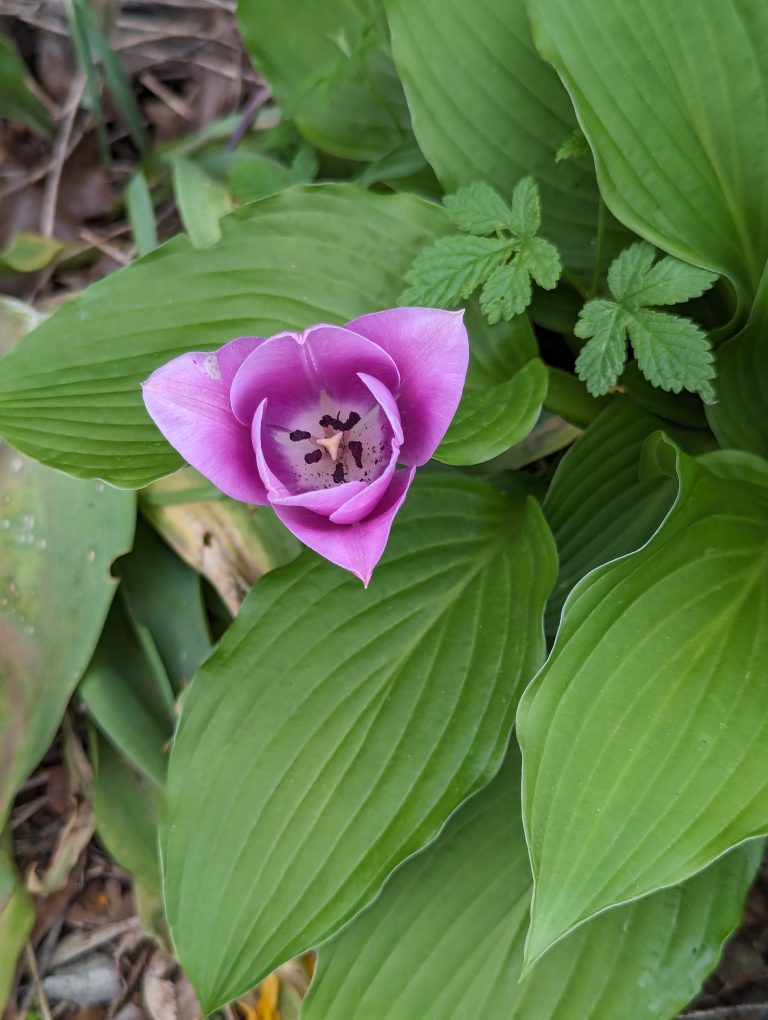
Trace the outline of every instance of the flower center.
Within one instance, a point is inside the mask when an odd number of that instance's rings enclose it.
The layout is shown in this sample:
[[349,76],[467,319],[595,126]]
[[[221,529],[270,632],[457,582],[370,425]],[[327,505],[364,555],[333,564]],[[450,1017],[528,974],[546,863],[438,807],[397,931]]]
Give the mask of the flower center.
[[[304,443],[315,447],[304,454],[304,462],[308,465],[314,465],[326,460],[332,482],[338,484],[348,479],[349,469],[353,464],[359,471],[364,471],[364,458],[363,443],[358,439],[352,438],[352,431],[364,420],[357,411],[351,410],[346,419],[342,419],[340,410],[335,417],[325,413],[318,422],[323,434],[314,435],[310,432],[299,429],[289,432],[289,439],[294,443]],[[380,461],[376,457],[376,465]]]

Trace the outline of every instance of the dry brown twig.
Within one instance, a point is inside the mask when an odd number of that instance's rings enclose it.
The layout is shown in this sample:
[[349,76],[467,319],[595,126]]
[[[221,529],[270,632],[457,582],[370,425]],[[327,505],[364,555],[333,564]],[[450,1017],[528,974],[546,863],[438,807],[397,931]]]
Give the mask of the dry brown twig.
[[27,962],[43,1020],[52,1020],[51,1016],[51,1012],[47,997],[43,987],[37,962],[34,951],[30,942],[27,942],[26,949]]
[[41,204],[40,230],[43,235],[48,237],[52,236],[61,177],[76,117],[85,89],[85,76],[78,71],[71,85],[65,105],[62,111],[61,120],[54,145],[50,171],[47,179]]

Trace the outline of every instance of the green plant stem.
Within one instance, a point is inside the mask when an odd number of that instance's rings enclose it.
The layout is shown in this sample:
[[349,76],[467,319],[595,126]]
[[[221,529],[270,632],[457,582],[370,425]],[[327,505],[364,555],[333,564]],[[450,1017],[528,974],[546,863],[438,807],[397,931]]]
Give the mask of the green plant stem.
[[548,391],[543,406],[549,411],[580,427],[585,427],[610,403],[611,397],[594,398],[589,394],[584,384],[572,374],[548,365],[549,377]]

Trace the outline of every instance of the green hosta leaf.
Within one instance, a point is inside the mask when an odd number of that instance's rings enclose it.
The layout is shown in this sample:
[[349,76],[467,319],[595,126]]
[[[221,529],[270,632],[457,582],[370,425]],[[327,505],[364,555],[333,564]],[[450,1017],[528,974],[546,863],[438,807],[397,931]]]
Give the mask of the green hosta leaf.
[[321,3],[308,5],[301,0],[238,0],[239,28],[247,51],[268,82],[281,107],[312,144],[334,154],[353,159],[370,160],[381,158],[409,137],[409,115],[402,87],[389,56],[386,26],[378,0],[325,0]]
[[650,433],[670,426],[657,417],[642,410],[626,398],[617,396],[594,420],[560,462],[547,492],[543,508],[557,543],[559,564],[558,579],[547,606],[547,631],[556,633],[565,598],[580,579],[595,567],[640,548],[655,531],[673,502],[676,489],[673,479],[660,475],[640,477],[640,459],[643,446]]
[[[669,422],[673,422],[699,431],[703,440],[713,445],[714,440],[709,432],[705,410],[705,406],[697,395],[684,391],[678,394],[673,394],[653,386],[641,372],[635,359],[627,362],[621,377],[621,389],[641,408]],[[704,452],[689,449],[688,453]]]
[[[536,41],[543,55],[555,66],[567,87],[595,157],[602,193],[609,208],[631,229],[672,254],[729,276],[745,305],[750,303],[768,254],[768,197],[761,172],[768,113],[768,6],[758,1],[711,0],[704,16],[687,5],[655,0],[643,6],[642,14],[622,0],[535,0],[529,5]],[[744,127],[744,110],[754,114],[749,127]]]
[[132,620],[124,605],[122,591],[113,605],[97,647],[79,688],[79,693],[96,725],[133,765],[158,786],[164,783],[167,764],[167,744],[170,739],[174,722],[173,693],[158,652],[150,633]]
[[637,311],[631,318],[627,325],[634,352],[643,375],[654,385],[673,392],[679,392],[683,389],[699,393],[706,402],[711,403],[715,398],[714,390],[710,381],[715,376],[714,359],[707,335],[696,323],[684,318],[644,308]]
[[97,833],[110,855],[141,882],[153,890],[160,890],[160,879],[157,846],[157,834],[161,795],[159,790],[131,768],[124,757],[105,739],[94,734],[92,756],[94,760],[93,804]]
[[258,200],[283,190],[291,185],[309,183],[317,174],[317,161],[313,150],[307,147],[298,152],[291,166],[285,166],[278,161],[257,153],[242,153],[229,169],[228,181],[231,192],[239,202],[248,202]]
[[538,355],[538,344],[528,317],[523,314],[507,322],[490,325],[479,310],[479,303],[473,300],[466,306],[464,319],[470,339],[470,357],[465,392],[493,387],[507,380]]
[[379,159],[365,166],[357,179],[361,186],[368,187],[378,182],[390,183],[399,182],[406,185],[415,180],[430,176],[438,191],[436,196],[442,194],[423,154],[414,140],[410,139],[398,146]]
[[176,948],[206,1012],[244,991],[283,960],[329,937],[373,898],[392,869],[431,840],[457,805],[488,781],[501,764],[519,691],[543,656],[541,614],[554,572],[554,549],[537,505],[505,497],[485,484],[457,476],[429,475],[418,478],[400,514],[386,553],[367,591],[311,553],[260,580],[217,650],[199,672],[185,700],[170,766],[165,817],[161,835],[166,909]]
[[479,313],[477,304],[472,302],[466,311],[465,320],[470,339],[470,363],[463,396],[455,417],[434,458],[452,464],[477,464],[489,460],[518,443],[527,436],[538,420],[548,383],[546,370],[538,355],[538,346],[528,318],[524,314],[506,322],[491,326]]
[[590,393],[594,396],[605,395],[616,382],[623,369],[626,358],[626,336],[629,314],[615,302],[597,299],[588,302],[582,310],[574,330],[576,336],[590,341],[582,348],[576,362],[578,378],[585,382]]
[[131,545],[135,518],[135,496],[112,489],[101,483],[85,483],[48,469],[0,443],[0,489],[4,494],[0,515],[0,761],[0,819],[4,819],[14,793],[48,747],[56,731],[70,697],[94,649],[114,594],[115,582],[110,575],[110,564]]
[[41,134],[50,136],[51,128],[50,115],[29,89],[27,83],[28,73],[25,65],[20,59],[11,43],[0,35],[0,117],[7,117],[25,123]]
[[698,456],[699,463],[703,465],[712,473],[721,478],[747,482],[764,485],[768,485],[768,461],[758,456],[743,451],[733,450],[713,450]]
[[564,935],[598,912],[687,879],[736,844],[768,831],[765,776],[768,765],[768,688],[764,681],[768,657],[768,487],[717,477],[682,454],[677,455],[680,489],[676,503],[659,530],[641,550],[589,573],[573,590],[549,661],[521,700],[517,728],[525,760],[524,814],[536,885],[527,956],[532,962]]
[[748,324],[739,334],[718,348],[716,357],[718,403],[706,409],[710,424],[721,445],[740,448],[768,458],[768,266],[762,280]]
[[302,1011],[303,1020],[403,1020],[466,1020],[482,1017],[509,1020],[657,1020],[670,1017],[690,1000],[717,960],[721,944],[739,923],[743,901],[759,860],[760,847],[756,844],[735,851],[689,882],[598,918],[552,951],[523,982],[519,981],[531,888],[528,858],[519,812],[519,757],[514,747],[497,779],[456,813],[435,845],[402,867],[388,882],[377,902],[319,952],[318,968]]
[[459,411],[435,454],[435,459],[448,464],[478,464],[492,459],[526,437],[536,423],[547,391],[548,377],[546,366],[536,357],[506,382],[487,390],[471,390],[462,400]]
[[[541,186],[544,234],[556,244],[569,268],[591,276],[594,267],[599,197],[591,160],[571,160],[556,165],[555,156],[566,134],[577,125],[571,101],[554,71],[539,57],[532,42],[526,0],[475,0],[469,13],[465,0],[387,0],[386,6],[392,37],[392,51],[408,97],[416,139],[447,193],[478,180],[485,181],[508,199],[514,182],[531,174]],[[607,218],[603,258],[608,260],[627,239],[610,214]]]
[[557,248],[550,242],[543,238],[537,237],[530,237],[522,241],[518,250],[518,257],[523,263],[534,280],[540,287],[551,290],[558,284],[562,271],[562,266]]
[[178,693],[191,678],[211,649],[211,640],[203,602],[200,577],[172,552],[140,518],[138,524],[132,552],[117,563],[114,571],[122,580],[121,595],[133,621],[147,629],[160,657],[165,673]]
[[524,260],[517,256],[510,262],[495,269],[487,279],[480,296],[480,307],[491,325],[498,323],[502,319],[508,321],[523,313],[531,301],[531,284],[530,275]]
[[506,239],[477,237],[470,235],[455,235],[439,239],[417,257],[404,278],[411,286],[401,295],[401,304],[443,307],[454,307],[467,298],[508,256],[511,250],[510,242]]
[[532,177],[525,177],[518,182],[512,193],[512,231],[522,238],[530,238],[537,234],[541,225],[541,204],[538,186]]
[[185,237],[178,237],[90,288],[61,308],[3,359],[0,375],[0,433],[39,459],[73,474],[101,477],[121,485],[139,486],[173,471],[181,462],[149,419],[141,399],[140,384],[158,365],[188,350],[211,350],[238,335],[265,335],[318,322],[345,322],[359,314],[395,305],[405,272],[417,252],[447,228],[443,211],[409,195],[373,195],[348,184],[295,188],[237,211],[222,220],[222,240],[205,251],[195,251]]
[[445,196],[444,205],[450,219],[461,230],[480,235],[490,234],[502,229],[515,230],[513,213],[505,201],[494,188],[482,181],[476,181],[471,184],[458,189],[455,193]]

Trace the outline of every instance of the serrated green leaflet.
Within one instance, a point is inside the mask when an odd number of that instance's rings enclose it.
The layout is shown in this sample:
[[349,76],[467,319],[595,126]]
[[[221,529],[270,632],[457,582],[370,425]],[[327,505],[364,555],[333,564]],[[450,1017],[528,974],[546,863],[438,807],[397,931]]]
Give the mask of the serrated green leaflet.
[[762,166],[768,119],[768,7],[760,0],[697,0],[692,4],[671,4],[661,0],[651,0],[639,10],[621,0],[531,0],[530,9],[537,46],[563,77],[595,157],[602,194],[613,213],[632,230],[673,254],[728,276],[745,304],[749,306],[768,254],[768,202]]
[[589,146],[581,129],[577,127],[572,132],[563,142],[558,149],[555,156],[555,161],[558,163],[564,160],[575,158],[590,153]]
[[686,389],[691,392],[699,393],[706,403],[715,402],[715,391],[711,382],[715,375],[714,358],[707,336],[694,321],[643,307],[632,316],[627,328],[638,365],[645,378],[657,387],[676,392]]
[[506,498],[485,484],[452,475],[431,472],[417,479],[394,527],[389,546],[367,591],[334,567],[309,554],[260,580],[217,650],[198,674],[186,699],[170,765],[166,811],[161,835],[166,907],[176,949],[207,1011],[241,993],[285,959],[329,937],[373,898],[392,869],[431,840],[457,805],[491,778],[501,763],[519,692],[543,655],[542,609],[554,575],[554,550],[537,504]]
[[[444,198],[448,217],[461,229],[470,233],[441,238],[420,254],[406,275],[406,281],[411,285],[401,296],[401,304],[434,305],[450,308],[465,300],[483,283],[479,306],[492,326],[503,319],[508,321],[523,313],[531,302],[533,280],[546,289],[555,288],[562,271],[559,253],[551,242],[536,236],[540,223],[540,202],[538,186],[532,178],[524,178],[515,185],[510,206],[487,184],[478,181]],[[476,236],[496,232],[496,237]]]
[[[394,59],[405,87],[417,141],[447,192],[480,179],[489,183],[508,199],[516,182],[530,173],[541,186],[544,235],[556,242],[566,265],[578,272],[593,273],[598,215],[598,193],[591,160],[555,162],[556,152],[576,123],[570,100],[554,72],[541,60],[532,43],[525,0],[476,0],[470,8],[461,0],[388,0],[386,7],[390,25]],[[604,256],[608,259],[620,245],[623,232],[609,215]]]
[[593,396],[605,395],[617,381],[626,362],[628,313],[615,302],[599,299],[589,302],[584,306],[574,329],[575,335],[588,341],[579,353],[576,363],[577,376],[586,383],[588,390]]
[[406,305],[453,308],[468,298],[473,292],[511,253],[511,243],[505,239],[459,234],[439,239],[416,258],[405,278],[410,285],[400,297],[400,303]]
[[529,176],[519,181],[513,190],[511,202],[512,216],[512,230],[521,237],[531,237],[538,233],[541,225],[541,205],[539,189],[533,178]]
[[480,307],[491,326],[503,320],[508,321],[519,315],[523,314],[530,303],[532,294],[530,275],[526,266],[518,255],[512,262],[498,267],[491,273],[483,287],[480,297]]
[[766,267],[748,325],[738,335],[721,346],[716,354],[718,403],[707,408],[707,418],[721,445],[735,447],[768,457],[768,266]]
[[577,337],[588,340],[576,361],[577,373],[594,396],[604,395],[615,384],[624,366],[627,340],[631,341],[638,365],[645,378],[655,386],[675,392],[685,389],[698,393],[708,402],[715,400],[711,380],[715,373],[709,340],[700,326],[690,320],[646,307],[650,304],[672,304],[699,296],[715,282],[717,276],[667,256],[654,265],[655,251],[651,245],[641,242],[629,247],[614,260],[608,272],[608,285],[615,300],[594,299],[584,305],[574,330]]
[[653,246],[645,242],[638,242],[621,252],[610,266],[607,278],[608,286],[615,299],[630,308],[654,305],[665,305],[681,303],[701,295],[717,281],[717,275],[670,256],[665,256],[655,261],[657,253]]
[[319,952],[318,970],[302,1010],[302,1020],[411,1020],[467,1020],[481,1017],[529,1020],[666,1020],[689,1001],[717,960],[721,944],[739,923],[743,901],[761,855],[758,843],[737,850],[683,886],[664,891],[598,918],[552,951],[523,982],[519,982],[531,889],[529,864],[519,811],[519,755],[513,747],[499,777],[453,817],[436,844],[394,874],[373,906]]
[[559,463],[542,506],[557,543],[559,564],[558,578],[547,606],[547,631],[556,633],[564,600],[576,583],[594,567],[639,548],[653,534],[673,502],[676,489],[674,481],[664,476],[640,477],[640,452],[648,435],[666,426],[661,419],[638,408],[625,397],[614,397],[612,402],[590,425]]
[[528,237],[522,241],[518,250],[518,258],[521,259],[533,279],[540,287],[550,290],[556,286],[562,272],[562,266],[557,248],[550,242],[540,237]]
[[[521,701],[517,731],[524,752],[524,814],[536,885],[526,957],[532,962],[569,931],[602,910],[687,879],[736,844],[768,831],[768,802],[765,796],[768,734],[768,487],[718,477],[678,452],[679,495],[663,524],[643,549],[586,575],[568,599],[555,646],[546,665]],[[657,443],[656,462],[670,458],[670,447]]]
[[337,155],[360,160],[379,159],[411,137],[405,96],[389,55],[386,27],[379,0],[330,0],[310,5],[298,0],[238,0],[238,22],[246,49],[265,77],[283,109],[312,144]]
[[478,235],[490,234],[503,229],[513,230],[513,212],[494,188],[482,181],[476,181],[452,194],[445,196],[444,205],[450,219],[459,229]]
[[156,366],[188,350],[211,350],[238,335],[266,335],[323,321],[342,323],[360,314],[396,305],[405,271],[418,251],[444,231],[448,222],[442,210],[410,195],[376,196],[347,185],[297,187],[245,208],[222,220],[222,240],[205,251],[196,251],[180,236],[69,301],[3,359],[0,375],[0,431],[15,445],[47,463],[75,475],[104,478],[122,486],[140,486],[175,469],[181,461],[149,419],[141,399],[140,384]]

